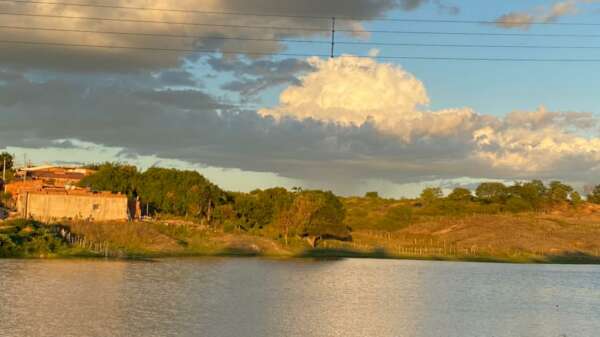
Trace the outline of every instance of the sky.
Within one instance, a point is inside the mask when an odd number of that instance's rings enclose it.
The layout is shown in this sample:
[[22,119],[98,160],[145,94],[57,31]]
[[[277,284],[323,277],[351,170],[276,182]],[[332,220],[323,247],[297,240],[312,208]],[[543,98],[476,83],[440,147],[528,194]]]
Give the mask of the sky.
[[[388,197],[413,197],[425,186],[471,187],[481,181],[562,180],[579,187],[600,183],[600,101],[598,97],[600,62],[600,0],[521,1],[431,0],[181,0],[115,0],[68,2],[51,0],[33,3],[0,0],[0,149],[16,154],[18,162],[65,164],[116,161],[146,167],[159,166],[197,170],[224,188],[238,192],[277,186],[327,189],[343,195],[358,195],[375,190]],[[330,59],[331,18],[336,16],[335,57]]]

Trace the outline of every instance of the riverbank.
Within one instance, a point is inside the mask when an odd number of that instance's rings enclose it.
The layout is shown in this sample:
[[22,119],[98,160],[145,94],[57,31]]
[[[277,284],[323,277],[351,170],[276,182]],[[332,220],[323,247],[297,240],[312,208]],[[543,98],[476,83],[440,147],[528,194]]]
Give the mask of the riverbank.
[[[287,244],[280,234],[266,229],[251,231],[208,227],[191,221],[174,220],[170,221],[96,223],[74,222],[48,226],[38,223],[20,220],[6,223],[0,229],[1,241],[0,256],[28,258],[91,258],[144,259],[180,257],[227,256],[257,256],[273,258],[360,258],[490,262],[511,263],[587,263],[600,264],[600,216],[596,213],[562,213],[550,214],[524,213],[517,214],[479,215],[452,217],[438,217],[424,218],[397,231],[389,231],[360,228],[353,229],[351,241],[321,240],[316,248],[311,247],[306,240],[294,237],[288,238]],[[60,235],[60,229],[67,229],[70,235],[68,241],[65,235]]]

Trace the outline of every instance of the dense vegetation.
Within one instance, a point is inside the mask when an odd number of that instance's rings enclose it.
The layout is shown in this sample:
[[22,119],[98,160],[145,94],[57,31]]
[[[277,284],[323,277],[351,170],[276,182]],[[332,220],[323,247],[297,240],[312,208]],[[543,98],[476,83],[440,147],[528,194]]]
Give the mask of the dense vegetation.
[[[421,194],[420,198],[421,206],[431,213],[439,214],[512,212],[512,213],[536,211],[558,207],[576,207],[584,203],[581,195],[570,186],[564,184],[559,181],[552,181],[547,187],[542,181],[534,180],[526,183],[516,182],[511,187],[498,182],[484,182],[477,187],[474,194],[468,189],[460,187],[454,189],[445,199],[440,188],[427,188]],[[590,201],[595,198],[590,194]]]
[[[574,188],[556,180],[547,184],[537,180],[506,185],[498,182],[485,182],[473,189],[458,187],[446,193],[439,187],[425,188],[419,198],[398,200],[382,198],[377,192],[369,192],[363,197],[340,198],[327,191],[275,188],[242,193],[224,191],[197,172],[153,167],[144,171],[129,165],[106,163],[92,167],[98,171],[81,181],[81,186],[94,190],[121,193],[140,200],[144,214],[160,220],[173,220],[199,224],[215,233],[272,240],[286,249],[296,249],[300,247],[321,247],[322,242],[336,242],[340,245],[360,245],[366,233],[387,233],[391,235],[422,224],[436,224],[461,219],[511,214],[543,214],[558,210],[577,211],[588,207],[583,198]],[[63,247],[59,239],[53,238],[51,231],[34,223],[7,226],[0,235],[0,249],[5,256],[27,256],[33,254],[53,254]],[[157,226],[148,237],[164,235],[174,238],[177,247],[200,247],[204,247],[198,235],[187,231],[172,233],[170,229]],[[81,226],[87,236],[91,235],[108,242],[116,240],[126,245],[126,241],[110,231],[128,227],[111,227],[107,224],[104,232],[97,232],[98,225],[90,228]],[[587,202],[600,204],[600,185],[588,191]],[[146,224],[129,228],[136,233],[144,233],[152,225]],[[123,238],[131,238],[131,233],[127,232]],[[376,241],[369,244],[380,244]]]
[[140,198],[143,205],[147,204],[154,215],[170,215],[192,217],[214,226],[221,225],[227,229],[236,229],[244,231],[268,230],[278,233],[287,244],[290,236],[305,239],[314,247],[322,238],[337,238],[345,241],[350,238],[349,231],[343,224],[345,214],[343,206],[339,199],[331,192],[298,190],[291,192],[281,188],[276,188],[263,191],[258,190],[250,193],[226,193],[195,171],[182,171],[173,169],[151,168],[144,172],[140,172],[133,166],[106,163],[97,167],[97,172],[81,181],[81,186],[100,191],[102,190],[123,193],[135,198]]
[[56,234],[55,227],[44,225],[33,221],[19,220],[15,220],[5,224],[0,230],[0,257],[30,257],[51,256],[61,254],[69,249],[69,245]]
[[[434,187],[424,189],[420,197],[414,200],[394,200],[381,198],[377,192],[368,192],[359,203],[362,207],[352,208],[352,198],[338,198],[332,192],[295,190],[291,191],[281,188],[253,191],[249,193],[226,193],[195,171],[181,171],[172,169],[152,168],[140,173],[135,167],[116,164],[104,164],[97,167],[98,172],[82,181],[82,185],[97,190],[106,190],[123,193],[140,198],[143,205],[148,204],[152,215],[170,215],[196,218],[214,227],[220,227],[227,231],[237,231],[274,236],[287,245],[291,239],[304,239],[314,247],[323,239],[351,240],[351,229],[372,229],[393,232],[428,217],[437,216],[462,216],[478,214],[490,214],[536,212],[558,208],[577,208],[585,201],[572,187],[558,181],[545,185],[542,181],[520,182],[508,186],[498,182],[484,182],[473,191],[463,187],[457,187],[445,196],[441,188]],[[600,187],[596,187],[588,197],[589,202],[597,202],[600,198]]]
[[197,172],[193,171],[181,171],[173,169],[151,168],[142,173],[134,166],[106,163],[96,167],[97,173],[85,178],[80,182],[81,186],[90,188],[97,191],[110,191],[114,193],[122,193],[134,198],[140,198],[143,205],[147,205],[148,210],[154,213],[163,213],[180,216],[188,216],[201,218],[207,221],[211,221],[213,211],[216,206],[227,202],[228,195],[218,187],[210,182]]
[[[2,152],[0,155],[0,208],[6,205],[10,198],[10,194],[4,193],[3,185],[7,182],[11,181],[14,175],[14,159],[12,155],[6,152]],[[2,175],[4,174],[6,181],[2,181]]]

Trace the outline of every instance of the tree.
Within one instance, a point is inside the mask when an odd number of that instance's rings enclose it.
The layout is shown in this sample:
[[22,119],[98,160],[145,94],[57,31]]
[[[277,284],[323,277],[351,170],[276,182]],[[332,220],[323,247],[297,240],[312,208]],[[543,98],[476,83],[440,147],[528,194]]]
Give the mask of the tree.
[[552,181],[547,192],[549,200],[554,203],[559,203],[568,202],[569,194],[574,190],[571,186],[563,184],[559,181]]
[[509,192],[511,196],[515,196],[520,198],[524,200],[530,204],[532,208],[536,209],[540,209],[544,203],[545,199],[546,199],[547,189],[542,181],[538,180],[534,180],[523,184],[517,183],[509,188]]
[[510,195],[506,201],[506,203],[505,210],[513,213],[517,213],[522,212],[531,211],[533,207],[530,202],[518,196],[512,195],[511,196]]
[[425,188],[421,193],[420,198],[423,204],[425,205],[429,205],[433,203],[443,197],[443,193],[440,187],[429,187],[429,188]]
[[583,202],[583,198],[581,196],[577,191],[573,191],[570,195],[571,204],[575,207],[576,207],[580,206]]
[[322,239],[331,238],[341,240],[348,240],[350,237],[350,231],[343,223],[345,216],[345,211],[342,203],[332,192],[314,191],[303,191],[296,196],[289,210],[285,212],[279,220],[287,240],[287,236],[293,233],[298,236],[307,240],[312,247],[316,247]]
[[482,201],[490,203],[504,203],[508,196],[508,188],[504,184],[496,182],[487,182],[479,185],[475,193],[478,198]]
[[11,180],[13,176],[13,171],[12,171],[14,164],[14,159],[12,155],[7,152],[4,152],[0,153],[0,189],[2,186],[2,172],[5,168],[5,177],[7,181]]
[[1,154],[0,152],[0,172],[3,168],[4,162],[5,159],[6,161],[6,170],[12,170],[13,168],[14,162],[14,158],[10,153],[6,152],[2,152]]
[[149,203],[153,210],[170,214],[185,216],[191,216],[203,219],[209,222],[212,220],[212,213],[216,205],[223,203],[228,199],[226,194],[218,187],[210,182],[204,177],[196,171],[182,171],[174,169],[166,169],[153,167],[142,173],[136,183],[136,191],[143,203]]
[[587,198],[589,202],[593,203],[600,204],[600,185],[596,185],[598,186],[595,186],[591,193],[589,194]]
[[140,178],[140,174],[135,166],[127,165],[116,163],[105,163],[98,166],[98,170],[93,174],[82,179],[79,184],[82,187],[86,187],[96,191],[109,191],[115,193],[121,193],[132,197],[136,196],[136,187]]
[[463,202],[472,200],[472,195],[471,190],[465,188],[457,187],[448,195],[448,199],[455,201],[459,201]]
[[141,174],[135,166],[124,165],[120,164],[107,163],[98,166],[97,172],[85,178],[80,182],[80,186],[87,187],[97,191],[107,191],[126,194],[130,197],[140,197],[142,203],[149,204],[152,211],[184,216],[192,216],[211,222],[213,211],[216,206],[227,201],[228,197],[226,193],[195,171],[182,171],[174,169],[151,168]]
[[373,192],[367,192],[365,195],[366,198],[376,199],[379,198],[379,193],[375,191],[371,191]]

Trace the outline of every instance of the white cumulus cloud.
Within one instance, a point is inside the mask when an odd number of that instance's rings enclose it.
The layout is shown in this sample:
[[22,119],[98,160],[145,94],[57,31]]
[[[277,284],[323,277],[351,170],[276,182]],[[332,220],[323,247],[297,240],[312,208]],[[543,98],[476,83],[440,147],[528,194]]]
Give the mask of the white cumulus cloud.
[[310,58],[308,62],[317,70],[301,78],[301,84],[288,87],[281,95],[279,106],[273,109],[262,109],[259,114],[277,118],[290,117],[336,123],[347,126],[358,126],[371,122],[381,131],[398,135],[407,141],[416,136],[437,136],[453,134],[457,131],[471,128],[478,118],[471,109],[451,109],[435,112],[430,112],[423,109],[431,102],[423,83],[398,65],[379,63],[372,59],[345,55],[338,58],[325,60],[318,58]]
[[426,108],[430,101],[424,84],[398,65],[381,63],[369,58],[361,58],[347,55],[339,58],[326,60],[311,57],[309,62],[315,70],[302,78],[300,83],[289,87],[281,94],[279,106],[259,111],[262,116],[271,116],[278,120],[289,118],[300,120],[313,120],[347,126],[371,125],[384,134],[394,136],[407,146],[414,146],[435,140],[464,147],[469,159],[475,160],[490,168],[506,172],[506,176],[513,174],[524,175],[573,169],[582,170],[600,165],[600,138],[590,134],[598,120],[593,114],[581,112],[550,112],[544,106],[535,111],[514,111],[502,118],[478,113],[469,108],[452,108],[432,112]]

